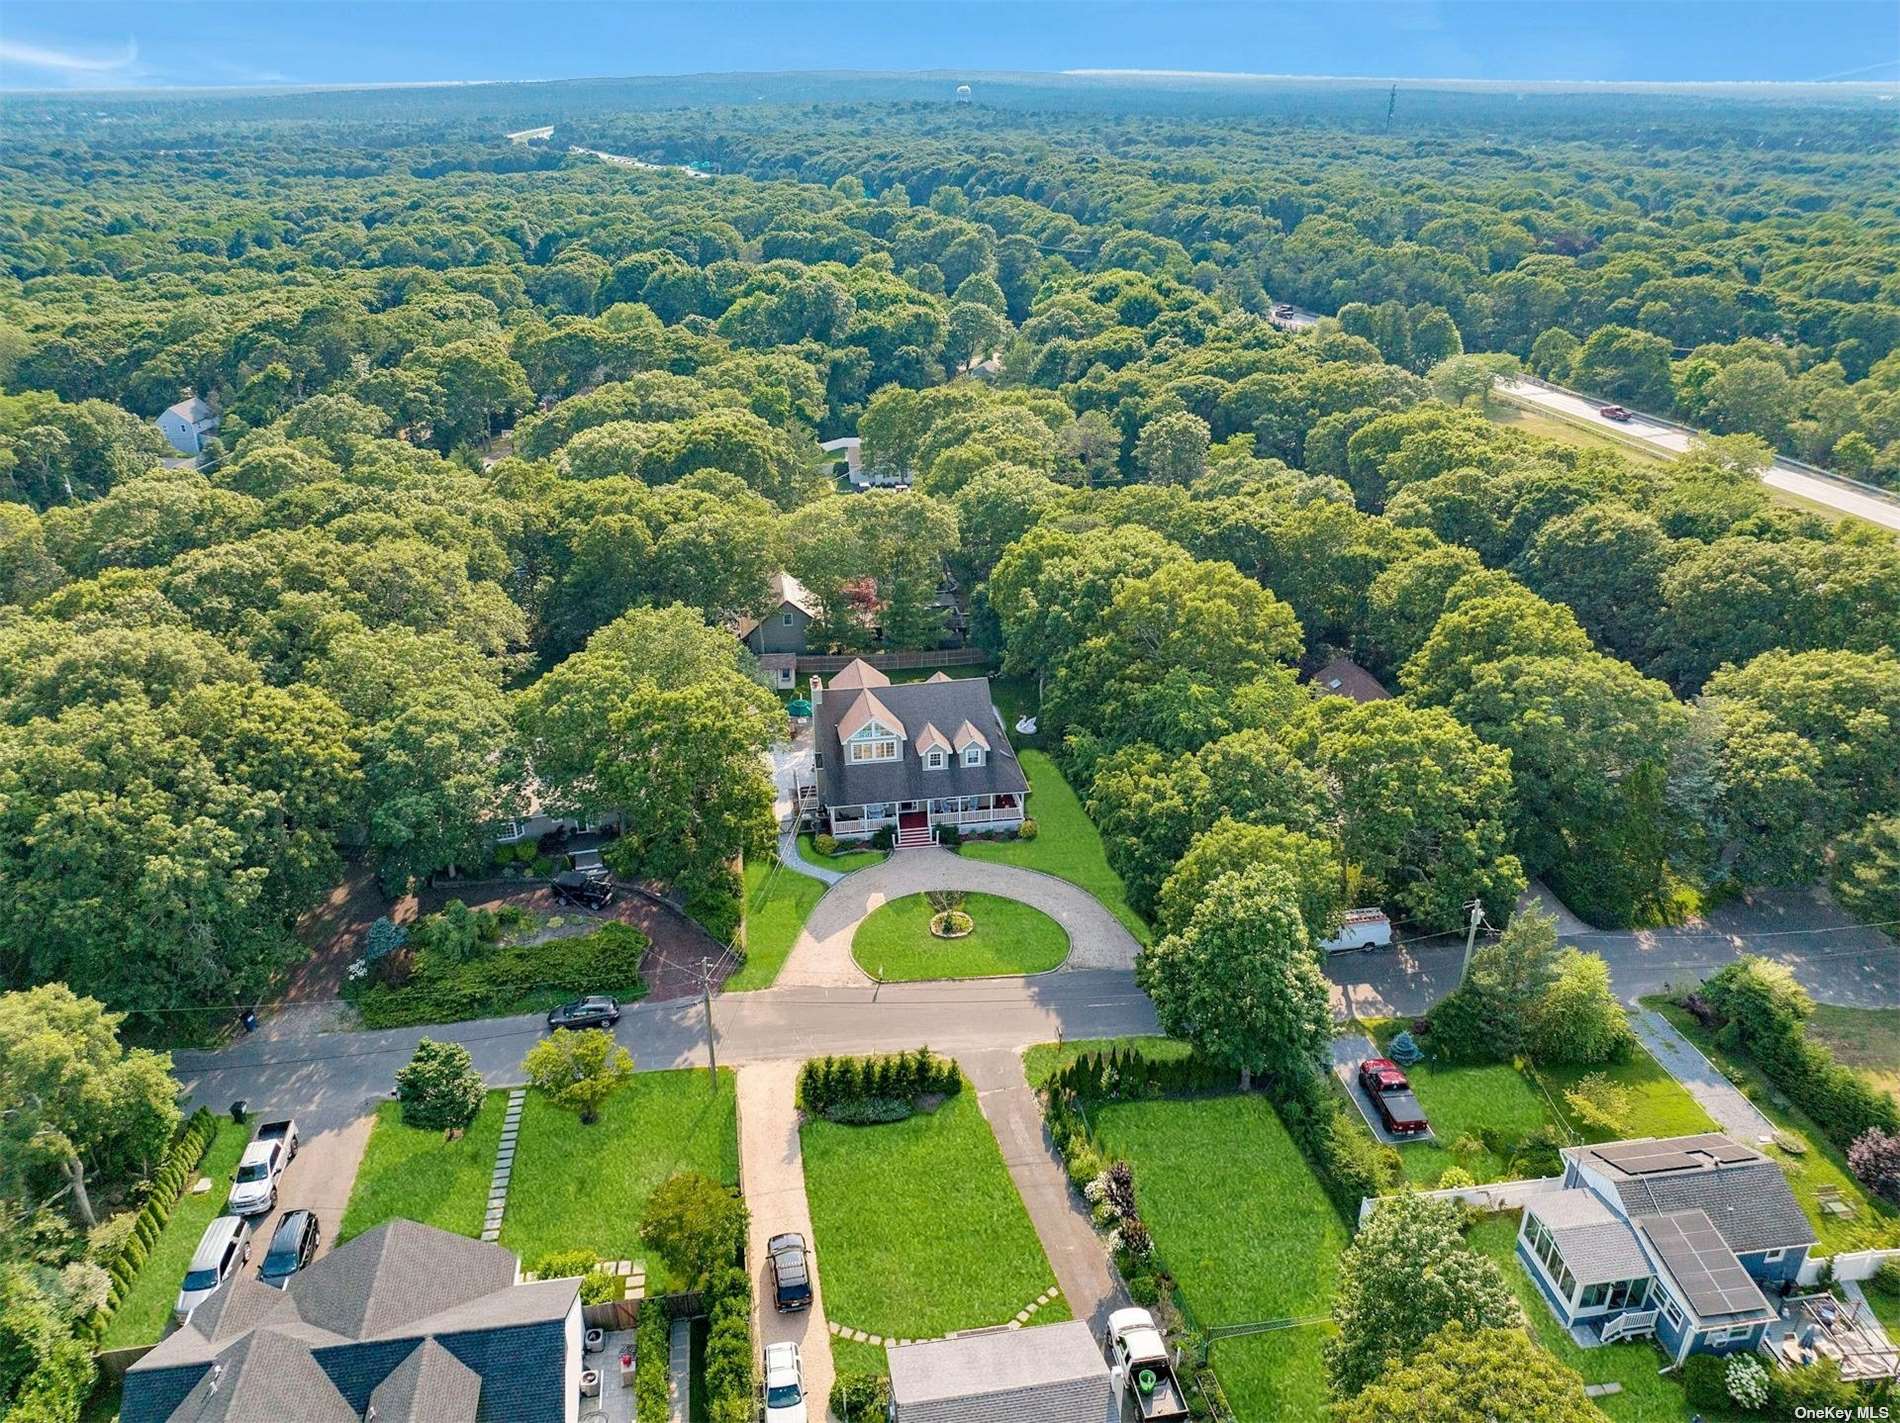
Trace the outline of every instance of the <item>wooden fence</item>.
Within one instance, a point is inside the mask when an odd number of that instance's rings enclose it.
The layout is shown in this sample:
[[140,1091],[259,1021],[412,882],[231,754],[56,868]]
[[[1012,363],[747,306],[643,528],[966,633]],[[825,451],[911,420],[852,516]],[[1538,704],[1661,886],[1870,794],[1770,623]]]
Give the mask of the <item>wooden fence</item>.
[[966,647],[923,651],[901,651],[854,654],[798,654],[796,660],[797,675],[802,683],[813,674],[828,677],[860,659],[881,672],[986,665],[991,659],[991,654],[984,649]]

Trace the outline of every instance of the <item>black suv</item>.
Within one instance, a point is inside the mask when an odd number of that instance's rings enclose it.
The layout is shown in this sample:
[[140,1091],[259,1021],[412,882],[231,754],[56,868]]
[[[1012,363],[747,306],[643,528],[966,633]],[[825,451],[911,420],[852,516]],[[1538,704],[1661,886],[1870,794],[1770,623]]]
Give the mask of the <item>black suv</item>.
[[550,1029],[612,1028],[618,1022],[621,1015],[616,998],[604,995],[592,995],[581,1000],[556,1007],[548,1013],[546,1022]]
[[258,1272],[259,1279],[279,1289],[284,1288],[289,1278],[310,1263],[320,1245],[320,1227],[315,1213],[308,1210],[292,1210],[284,1214],[272,1235],[267,1252]]
[[573,870],[561,872],[553,877],[552,886],[557,897],[565,903],[590,910],[604,909],[613,902],[616,892],[611,879],[605,875]]
[[768,1249],[774,1280],[774,1303],[779,1312],[790,1312],[807,1309],[813,1303],[807,1251],[802,1235],[795,1233],[783,1233],[769,1238]]

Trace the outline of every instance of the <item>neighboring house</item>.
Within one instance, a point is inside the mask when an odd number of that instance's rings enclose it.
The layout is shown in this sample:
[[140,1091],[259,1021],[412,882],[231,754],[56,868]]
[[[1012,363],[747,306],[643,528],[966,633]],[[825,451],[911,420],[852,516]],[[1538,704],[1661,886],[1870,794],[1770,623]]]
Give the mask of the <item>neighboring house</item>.
[[579,1412],[583,1334],[577,1279],[520,1283],[517,1257],[497,1246],[400,1219],[357,1236],[294,1276],[280,1291],[241,1271],[126,1373],[120,1423],[244,1423],[291,1419],[308,1423],[575,1423]]
[[[767,605],[759,616],[740,619],[733,631],[762,662],[762,669],[770,673],[772,685],[787,690],[796,684],[795,661],[788,665],[783,658],[788,654],[794,658],[807,650],[807,636],[810,625],[822,615],[821,604],[798,579],[785,571],[772,575]],[[769,667],[763,665],[766,657],[775,659]]]
[[530,776],[512,814],[490,825],[493,842],[497,845],[512,845],[538,840],[551,834],[580,835],[619,831],[624,820],[619,811],[587,816],[563,816],[552,813],[545,804],[539,783]]
[[891,1388],[890,1420],[894,1423],[1097,1423],[1118,1423],[1119,1413],[1108,1365],[1085,1322],[1073,1321],[1033,1328],[1005,1330],[926,1342],[886,1346]]
[[973,831],[1011,829],[1022,825],[1029,786],[994,706],[988,677],[953,679],[940,672],[923,682],[894,685],[886,675],[857,659],[826,684],[814,675],[809,686],[814,718],[815,793],[801,790],[801,801],[817,814],[819,825],[840,838],[866,837],[883,827],[895,827],[899,846],[928,845],[942,824]]
[[822,442],[819,448],[834,457],[834,463],[841,459],[846,467],[846,475],[855,476],[861,471],[861,441],[859,437],[852,436]]
[[1313,675],[1311,682],[1321,693],[1346,696],[1357,702],[1363,703],[1389,699],[1391,695],[1370,672],[1347,657],[1339,656],[1332,660]]
[[1817,1237],[1775,1161],[1721,1134],[1638,1140],[1564,1149],[1563,1188],[1526,1203],[1516,1251],[1558,1320],[1594,1343],[1651,1335],[1677,1364],[1694,1352],[1729,1353],[1755,1349],[1781,1312],[1768,1295],[1782,1296],[1794,1284]]
[[158,417],[156,423],[160,431],[174,448],[183,454],[195,456],[201,452],[203,439],[218,428],[219,418],[207,403],[196,395],[170,406]]

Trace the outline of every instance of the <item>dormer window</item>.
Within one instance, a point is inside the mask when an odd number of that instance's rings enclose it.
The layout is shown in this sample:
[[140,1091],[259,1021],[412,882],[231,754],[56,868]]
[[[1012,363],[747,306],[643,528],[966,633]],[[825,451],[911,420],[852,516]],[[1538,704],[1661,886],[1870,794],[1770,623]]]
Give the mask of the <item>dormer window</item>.
[[963,750],[962,759],[964,766],[982,766],[984,753],[980,746],[973,744]]
[[872,740],[855,740],[849,743],[850,757],[853,763],[888,761],[898,759],[898,742],[894,739],[874,739]]
[[932,750],[925,755],[925,769],[936,770],[946,769],[947,765],[946,754],[941,750]]

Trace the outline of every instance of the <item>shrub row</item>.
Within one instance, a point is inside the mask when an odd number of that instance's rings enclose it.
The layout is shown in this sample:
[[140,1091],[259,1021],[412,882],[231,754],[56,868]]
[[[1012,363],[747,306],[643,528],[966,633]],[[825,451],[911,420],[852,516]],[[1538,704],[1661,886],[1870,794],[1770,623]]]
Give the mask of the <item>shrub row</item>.
[[909,1052],[862,1057],[826,1057],[805,1062],[798,1080],[798,1106],[808,1114],[846,1122],[864,1123],[899,1120],[910,1114],[918,1097],[929,1095],[953,1096],[962,1089],[962,1076],[955,1062],[920,1048]]
[[91,1392],[97,1374],[90,1343],[82,1337],[60,1338],[21,1382],[11,1404],[0,1418],[5,1423],[75,1423]]
[[670,1416],[669,1383],[670,1327],[665,1311],[653,1301],[641,1306],[636,1327],[634,1397],[636,1423],[668,1423]]
[[751,1285],[744,1269],[735,1266],[712,1271],[703,1285],[709,1318],[709,1331],[705,1354],[704,1378],[710,1423],[750,1423],[756,1409],[751,1318]]
[[1699,1001],[1683,1006],[1712,1012],[1721,1024],[1718,1041],[1726,1048],[1746,1053],[1778,1088],[1808,1113],[1835,1144],[1845,1150],[1870,1130],[1900,1134],[1900,1103],[1836,1060],[1828,1047],[1806,1035],[1806,1024],[1813,1011],[1812,1001],[1784,966],[1750,955],[1727,965],[1703,984]]
[[426,951],[415,956],[413,973],[406,983],[372,983],[358,992],[355,1003],[366,1027],[381,1028],[457,1021],[505,1013],[542,990],[572,995],[604,991],[615,992],[623,1001],[642,997],[647,990],[638,969],[650,941],[633,926],[610,921],[589,934],[551,940],[539,944],[497,946],[462,963],[441,963]]
[[1342,1097],[1331,1075],[1310,1071],[1276,1078],[1267,1084],[1279,1116],[1333,1203],[1349,1221],[1356,1220],[1362,1199],[1388,1193],[1403,1176],[1397,1151],[1376,1141]]
[[1198,1055],[1166,1060],[1153,1059],[1136,1049],[1116,1049],[1107,1054],[1085,1054],[1050,1078],[1050,1089],[1069,1092],[1085,1102],[1151,1098],[1224,1090],[1233,1084],[1233,1072]]
[[[1063,1157],[1071,1185],[1081,1191],[1090,1208],[1092,1223],[1104,1236],[1133,1303],[1152,1309],[1172,1297],[1172,1280],[1154,1248],[1152,1237],[1140,1216],[1134,1193],[1131,1165],[1124,1160],[1107,1161],[1087,1119],[1085,1100],[1075,1091],[1057,1083],[1067,1072],[1058,1074],[1045,1092],[1045,1121],[1052,1138]],[[1143,1079],[1133,1071],[1121,1081],[1136,1083]]]
[[154,1247],[177,1202],[190,1183],[218,1130],[218,1121],[207,1109],[201,1108],[185,1121],[148,1185],[146,1199],[120,1246],[95,1261],[106,1269],[111,1281],[106,1303],[81,1326],[95,1343],[104,1335],[112,1317]]
[[886,1374],[842,1374],[834,1381],[829,1401],[832,1414],[842,1423],[887,1423],[890,1398],[890,1380]]

